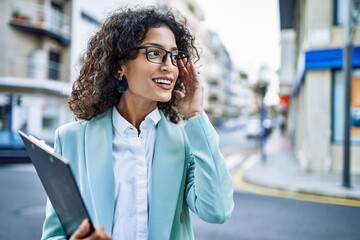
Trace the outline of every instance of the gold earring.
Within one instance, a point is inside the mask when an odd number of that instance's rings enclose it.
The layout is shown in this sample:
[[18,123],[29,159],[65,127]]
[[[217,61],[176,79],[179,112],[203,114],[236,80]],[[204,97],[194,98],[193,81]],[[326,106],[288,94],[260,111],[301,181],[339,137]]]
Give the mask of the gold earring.
[[117,77],[119,81],[123,80],[123,75],[124,75],[121,70],[118,70],[117,75],[118,73],[118,77]]
[[122,73],[118,79],[120,81],[124,80],[123,79],[123,75]]

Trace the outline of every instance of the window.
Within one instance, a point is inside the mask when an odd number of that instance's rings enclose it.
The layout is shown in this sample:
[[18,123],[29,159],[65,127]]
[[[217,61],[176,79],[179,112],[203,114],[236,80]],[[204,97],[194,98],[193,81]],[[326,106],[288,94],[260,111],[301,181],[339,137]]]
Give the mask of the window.
[[22,96],[13,94],[6,95],[1,93],[0,98],[0,131],[3,130],[16,130],[18,129],[27,130],[27,124],[28,118],[27,120],[28,113],[27,115],[27,110],[23,105]]
[[217,103],[218,101],[218,97],[215,95],[211,95],[208,100],[209,100],[210,103]]
[[12,102],[12,96],[10,95],[5,95],[1,94],[0,97],[0,130],[5,130],[10,129],[11,108]]
[[219,82],[215,79],[210,79],[208,82],[209,86],[214,86],[215,87],[219,86]]
[[101,24],[100,21],[88,14],[84,11],[81,11],[81,18],[88,23],[93,25],[98,26]]
[[344,23],[344,0],[335,0],[335,25],[340,25]]
[[[340,25],[344,24],[344,14],[345,8],[344,10],[345,1],[343,0],[335,0],[335,12],[334,10],[335,25]],[[355,21],[355,24],[359,24],[360,22],[360,1],[358,0],[352,0],[352,9],[353,21]]]
[[61,117],[61,112],[63,108],[63,107],[58,104],[58,103],[53,101],[49,99],[47,103],[43,105],[42,126],[42,132],[43,136],[47,136],[45,138],[51,139],[56,128],[59,126]]
[[[333,108],[332,119],[332,140],[335,142],[342,143],[344,138],[344,123],[345,119],[344,115],[345,99],[345,92],[344,75],[342,70],[338,70],[334,72],[333,85],[333,100],[332,104]],[[360,69],[354,69],[353,72],[351,92],[351,101],[350,105],[351,119],[351,130],[350,128],[351,142],[354,143],[360,143]]]
[[55,31],[59,31],[61,29],[62,25],[62,12],[63,14],[62,6],[58,5],[57,3],[51,2],[51,15],[50,22],[51,26]]
[[54,51],[50,51],[49,54],[48,74],[48,77],[49,79],[58,80],[60,79],[60,65],[61,67],[60,60],[61,58],[60,53]]

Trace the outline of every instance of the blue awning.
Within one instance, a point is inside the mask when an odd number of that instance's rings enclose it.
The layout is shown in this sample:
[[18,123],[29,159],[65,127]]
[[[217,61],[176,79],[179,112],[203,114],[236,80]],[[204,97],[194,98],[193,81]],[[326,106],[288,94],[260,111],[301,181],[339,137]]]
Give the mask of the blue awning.
[[[309,50],[304,53],[304,57],[298,65],[298,69],[295,81],[294,82],[292,92],[293,95],[297,95],[299,91],[301,85],[304,80],[306,71],[310,70],[331,69],[339,69],[343,68],[343,48],[336,48],[332,49]],[[352,63],[352,67],[360,67],[360,46],[354,46],[353,49]]]

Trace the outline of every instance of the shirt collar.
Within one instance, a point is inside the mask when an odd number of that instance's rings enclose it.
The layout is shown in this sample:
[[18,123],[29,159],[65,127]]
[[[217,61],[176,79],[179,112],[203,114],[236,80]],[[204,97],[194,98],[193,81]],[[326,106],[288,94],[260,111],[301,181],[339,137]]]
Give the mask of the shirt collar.
[[159,121],[160,121],[161,117],[158,107],[155,108],[155,109],[146,116],[144,122],[143,120],[143,124],[145,122],[152,122],[154,126],[155,124],[156,126]]
[[[125,133],[126,130],[130,128],[135,128],[120,114],[115,106],[114,105],[113,110],[112,119],[113,125],[117,131],[121,133]],[[157,124],[160,121],[161,117],[158,107],[155,108],[155,109],[146,116],[144,120],[140,125],[140,129],[142,130],[150,127]]]

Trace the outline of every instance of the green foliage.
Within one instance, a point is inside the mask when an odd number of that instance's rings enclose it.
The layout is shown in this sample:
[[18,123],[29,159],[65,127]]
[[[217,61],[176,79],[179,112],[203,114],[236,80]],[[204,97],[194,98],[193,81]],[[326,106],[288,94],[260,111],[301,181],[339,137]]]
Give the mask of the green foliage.
[[21,12],[20,11],[16,9],[16,11],[15,9],[12,13],[12,17],[17,18],[15,17],[20,17],[21,16]]
[[262,96],[264,95],[269,84],[270,83],[266,80],[261,80],[261,79],[256,82],[256,83],[252,85],[252,89],[255,94]]
[[239,74],[241,79],[248,79],[248,74],[246,72],[240,71]]

